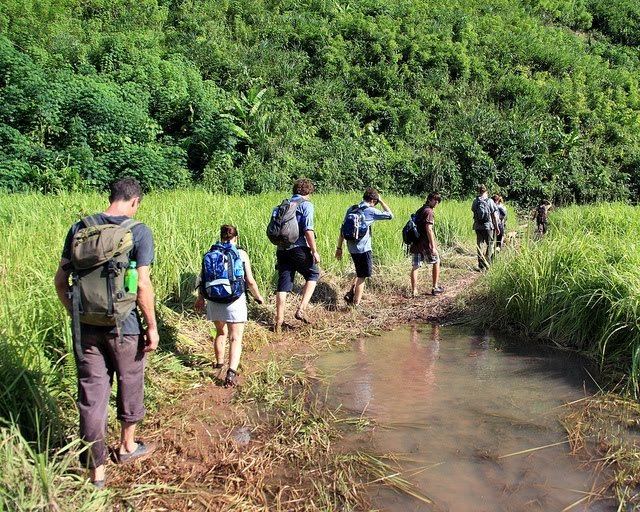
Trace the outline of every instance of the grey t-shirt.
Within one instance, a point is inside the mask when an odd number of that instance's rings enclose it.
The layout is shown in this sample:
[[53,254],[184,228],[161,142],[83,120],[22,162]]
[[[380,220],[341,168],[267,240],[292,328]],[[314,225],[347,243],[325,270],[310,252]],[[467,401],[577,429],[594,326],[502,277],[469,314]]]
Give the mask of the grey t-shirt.
[[[154,243],[151,230],[145,224],[137,224],[131,229],[133,237],[134,246],[130,253],[130,259],[137,261],[137,267],[148,266],[152,264],[154,260]],[[122,322],[122,335],[135,335],[140,334],[141,330],[140,316],[136,307],[131,314]],[[85,227],[81,220],[72,226],[67,234],[62,252],[62,259],[71,260],[71,244],[74,236],[81,228]],[[126,216],[109,216],[102,213],[96,216],[100,224],[120,224],[130,218]],[[116,333],[116,328],[105,327],[82,324],[82,334],[100,333],[102,334],[106,332]]]
[[[475,212],[478,207],[478,202],[483,201],[487,203],[490,216],[493,216],[498,210],[496,205],[494,201],[490,198],[476,197],[472,205],[472,211],[475,215]],[[494,229],[494,226],[491,217],[487,222],[481,223],[476,220],[474,214],[474,220],[473,229],[477,231],[480,230],[485,230],[490,231]]]

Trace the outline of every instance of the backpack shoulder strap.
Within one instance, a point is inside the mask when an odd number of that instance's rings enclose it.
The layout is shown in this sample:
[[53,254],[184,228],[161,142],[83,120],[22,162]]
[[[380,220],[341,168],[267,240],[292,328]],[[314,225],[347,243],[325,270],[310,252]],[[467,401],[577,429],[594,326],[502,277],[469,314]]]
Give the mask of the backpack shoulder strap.
[[129,218],[119,224],[121,227],[127,229],[131,229],[135,226],[143,223],[141,223],[141,222],[131,218]]
[[96,214],[82,218],[81,222],[83,223],[85,227],[87,227],[96,226],[102,224],[99,220],[99,214]]

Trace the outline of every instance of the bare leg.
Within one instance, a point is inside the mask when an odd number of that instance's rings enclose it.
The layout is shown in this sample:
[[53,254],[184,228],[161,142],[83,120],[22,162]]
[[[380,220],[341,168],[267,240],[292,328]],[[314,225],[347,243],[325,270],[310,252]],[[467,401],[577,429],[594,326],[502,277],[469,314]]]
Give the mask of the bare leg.
[[358,305],[362,298],[364,292],[365,286],[366,278],[361,278],[357,277],[354,283],[355,290],[353,304]]
[[412,296],[417,296],[418,290],[417,283],[418,285],[418,272],[419,268],[417,267],[413,267],[411,271],[410,278],[411,276],[411,284]]
[[215,321],[216,335],[214,345],[215,354],[216,360],[216,364],[223,364],[224,362],[225,347],[227,338],[227,323],[220,321]]
[[298,311],[303,312],[307,307],[315,289],[318,281],[306,281],[302,291],[302,299]]
[[239,364],[242,348],[242,342],[245,323],[230,323],[229,326],[230,355],[229,368],[236,372]]
[[136,423],[130,423],[121,421],[121,436],[119,452],[121,454],[134,452],[137,447],[137,443],[135,441],[135,433]]
[[276,309],[275,322],[274,322],[276,330],[280,329],[284,322],[284,318],[285,308],[287,296],[287,292],[276,292]]
[[433,264],[432,274],[432,278],[433,288],[437,288],[438,287],[440,272],[440,263],[439,261]]
[[105,464],[98,466],[97,467],[90,470],[90,479],[92,482],[101,481],[105,479]]

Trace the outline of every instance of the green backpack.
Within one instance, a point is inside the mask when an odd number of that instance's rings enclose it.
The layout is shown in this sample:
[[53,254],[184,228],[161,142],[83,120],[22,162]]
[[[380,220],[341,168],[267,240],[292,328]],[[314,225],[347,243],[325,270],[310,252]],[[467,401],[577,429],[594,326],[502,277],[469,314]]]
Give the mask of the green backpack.
[[72,273],[71,287],[74,345],[78,358],[82,361],[82,354],[80,348],[80,324],[116,327],[119,335],[122,322],[128,317],[136,306],[137,293],[126,293],[124,286],[124,276],[130,260],[129,255],[134,246],[133,236],[131,230],[139,222],[129,218],[120,224],[100,223],[99,216],[88,216],[81,221],[85,225],[75,233],[71,245],[71,261],[70,266]]

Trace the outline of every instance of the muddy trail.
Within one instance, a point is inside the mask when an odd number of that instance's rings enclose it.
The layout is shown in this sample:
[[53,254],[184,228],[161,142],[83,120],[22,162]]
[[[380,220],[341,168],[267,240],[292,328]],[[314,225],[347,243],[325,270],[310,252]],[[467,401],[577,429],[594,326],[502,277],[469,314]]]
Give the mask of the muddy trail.
[[[364,418],[348,418],[319,404],[315,394],[311,361],[320,353],[341,346],[357,338],[376,334],[410,322],[441,322],[454,317],[463,309],[462,299],[480,275],[470,270],[469,259],[459,256],[457,267],[445,269],[445,293],[436,297],[426,293],[410,299],[405,287],[398,288],[391,279],[392,272],[373,279],[358,310],[348,307],[341,298],[347,283],[326,278],[308,312],[313,325],[302,325],[291,317],[287,319],[290,328],[278,335],[270,331],[271,309],[254,311],[246,332],[239,385],[236,389],[225,389],[212,369],[191,390],[179,392],[176,400],[150,415],[140,430],[140,438],[157,443],[158,448],[153,457],[126,467],[109,466],[109,486],[116,494],[120,509],[151,510],[280,510],[365,509],[369,506],[366,492],[367,482],[386,479],[387,473],[393,472],[386,462],[361,454],[344,453],[338,446],[343,432],[369,428]],[[206,322],[180,321],[177,330],[192,340],[201,356],[215,358]],[[386,482],[392,487],[411,493],[410,487],[400,479]],[[292,316],[298,298],[292,295],[287,311]],[[394,277],[409,277],[403,272]],[[422,286],[427,289],[426,274]]]

